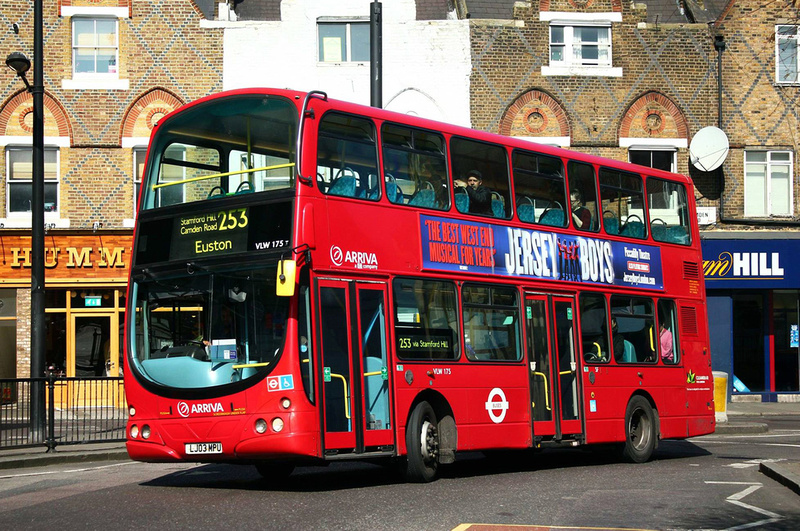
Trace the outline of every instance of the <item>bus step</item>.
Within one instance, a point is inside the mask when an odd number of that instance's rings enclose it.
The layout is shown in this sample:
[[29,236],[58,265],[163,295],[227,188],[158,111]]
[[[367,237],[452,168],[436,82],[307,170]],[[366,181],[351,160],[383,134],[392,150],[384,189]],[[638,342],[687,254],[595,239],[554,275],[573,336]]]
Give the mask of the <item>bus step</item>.
[[358,460],[378,458],[393,457],[396,455],[393,449],[391,450],[378,450],[359,453],[352,452],[336,454],[330,454],[326,453],[325,460],[329,461],[344,460]]

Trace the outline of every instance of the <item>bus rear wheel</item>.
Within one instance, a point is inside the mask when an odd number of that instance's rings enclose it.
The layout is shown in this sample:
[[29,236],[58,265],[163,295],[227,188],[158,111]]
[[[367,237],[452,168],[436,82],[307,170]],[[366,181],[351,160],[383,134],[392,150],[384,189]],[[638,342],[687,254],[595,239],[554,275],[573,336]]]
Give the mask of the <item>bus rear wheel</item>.
[[436,480],[438,470],[439,442],[438,422],[432,406],[427,402],[423,401],[416,405],[410,417],[406,432],[407,459],[406,457],[405,477],[407,481],[421,483]]
[[630,399],[626,412],[625,421],[626,439],[622,449],[622,454],[625,459],[631,462],[638,463],[646,462],[651,458],[656,446],[656,440],[657,436],[655,415],[650,403],[643,396],[635,396]]

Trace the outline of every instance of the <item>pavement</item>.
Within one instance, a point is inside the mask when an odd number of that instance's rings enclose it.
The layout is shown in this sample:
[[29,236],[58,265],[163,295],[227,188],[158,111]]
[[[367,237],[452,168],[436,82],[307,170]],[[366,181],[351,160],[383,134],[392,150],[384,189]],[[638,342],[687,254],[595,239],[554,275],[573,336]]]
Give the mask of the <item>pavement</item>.
[[[0,470],[39,467],[65,463],[90,463],[106,461],[129,460],[124,441],[59,446],[48,453],[44,447],[0,449]],[[763,422],[765,417],[773,416],[792,417],[800,417],[800,402],[733,402],[728,404],[727,413],[727,422],[717,422],[716,434],[729,435],[764,433],[768,432],[768,425]],[[760,472],[788,487],[796,493],[800,495],[800,461],[780,461],[760,464]]]

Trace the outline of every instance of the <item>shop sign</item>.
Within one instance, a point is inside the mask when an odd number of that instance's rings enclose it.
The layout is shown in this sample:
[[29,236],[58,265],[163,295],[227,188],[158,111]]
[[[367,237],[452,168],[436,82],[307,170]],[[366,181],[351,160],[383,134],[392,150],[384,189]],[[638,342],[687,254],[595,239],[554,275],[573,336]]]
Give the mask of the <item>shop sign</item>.
[[[126,267],[123,247],[99,247],[95,248],[89,247],[67,247],[63,249],[58,247],[45,248],[45,268],[54,268],[58,266],[60,260],[67,260],[63,265],[68,268],[118,267],[122,268]],[[31,247],[12,247],[10,250],[12,255],[11,268],[31,268]]]
[[709,289],[737,288],[768,289],[781,288],[800,288],[800,272],[795,259],[800,251],[800,240],[702,240],[704,278]]

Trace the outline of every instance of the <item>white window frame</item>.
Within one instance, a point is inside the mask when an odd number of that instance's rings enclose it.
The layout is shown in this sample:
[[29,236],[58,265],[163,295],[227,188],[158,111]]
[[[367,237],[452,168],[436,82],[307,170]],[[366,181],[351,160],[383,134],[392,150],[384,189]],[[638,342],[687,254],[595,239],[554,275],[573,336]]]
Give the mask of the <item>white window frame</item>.
[[[781,24],[775,26],[775,82],[778,84],[784,84],[795,85],[800,84],[800,25],[794,24]],[[793,79],[782,79],[781,75],[780,44],[783,42],[794,42],[794,55],[795,63],[794,67],[795,75]],[[794,35],[783,35],[779,33],[782,28],[794,28]]]
[[[67,90],[129,90],[129,80],[119,78],[120,61],[120,27],[119,20],[130,18],[129,8],[78,6],[61,6],[60,11],[60,16],[70,18],[70,54],[72,65],[72,79],[62,79],[62,89]],[[75,73],[75,48],[74,44],[75,34],[74,23],[75,19],[100,19],[103,18],[116,20],[116,57],[117,73]]]
[[[346,63],[358,65],[369,64],[369,59],[362,61],[356,61],[352,60],[352,47],[353,43],[351,30],[353,25],[364,25],[369,26],[369,18],[351,18],[321,17],[317,19],[317,45],[316,52],[318,65],[341,65]],[[320,32],[320,27],[326,25],[345,25],[345,37],[346,41],[345,52],[346,55],[338,61],[325,61],[321,55],[320,48],[322,46]],[[324,55],[324,46],[322,52]]]
[[[744,217],[749,218],[774,217],[794,217],[794,204],[793,195],[794,191],[793,152],[788,150],[745,149],[743,169],[744,177]],[[772,213],[771,203],[773,172],[776,167],[788,168],[789,186],[789,196],[788,201],[789,213]],[[753,194],[748,192],[747,164],[763,164],[765,168],[765,183],[763,212],[753,213]],[[766,161],[748,161],[748,155],[756,153],[766,153]],[[788,160],[772,160],[775,154],[788,155]],[[782,190],[775,193],[783,193]]]
[[[559,44],[564,46],[563,61],[550,62],[540,68],[543,76],[584,76],[621,77],[623,72],[621,67],[613,67],[613,23],[622,21],[621,13],[583,13],[561,12],[540,12],[540,21],[551,23],[548,29],[548,57],[549,59],[552,45],[552,27],[562,27],[564,31],[564,42]],[[574,38],[574,31],[575,27],[589,27],[608,28],[608,64],[591,64],[577,63],[573,60],[575,47]]]
[[[31,152],[31,157],[33,157],[33,149],[32,145],[9,145],[5,147],[6,170],[6,213],[7,219],[12,219],[31,220],[32,210],[22,211],[10,211],[10,205],[11,201],[10,197],[12,188],[11,184],[32,186],[33,176],[31,172],[31,179],[12,179],[11,160],[10,152],[27,150]],[[58,146],[46,145],[44,147],[45,151],[55,152],[56,156],[55,167],[57,176],[53,179],[46,178],[46,172],[44,184],[56,184],[56,201],[54,210],[45,211],[45,218],[59,217],[60,171],[60,150]],[[32,171],[33,161],[31,159],[31,171]]]

